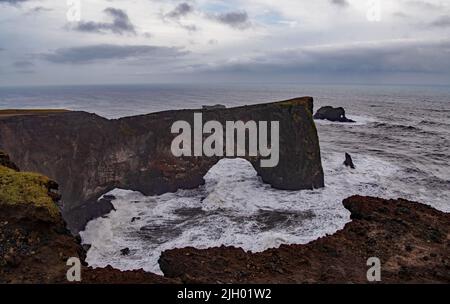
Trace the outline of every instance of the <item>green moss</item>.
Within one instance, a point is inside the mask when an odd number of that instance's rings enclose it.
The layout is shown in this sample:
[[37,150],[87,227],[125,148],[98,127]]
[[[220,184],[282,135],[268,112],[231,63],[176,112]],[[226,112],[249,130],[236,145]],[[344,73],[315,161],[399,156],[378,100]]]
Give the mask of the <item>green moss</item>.
[[299,105],[307,105],[307,99],[302,97],[303,98],[298,98],[284,101],[278,102],[277,105],[288,107]]
[[286,107],[290,107],[298,104],[298,101],[296,100],[291,100],[289,101],[285,101],[277,103],[278,105]]
[[47,186],[50,180],[46,177],[35,173],[18,172],[0,165],[0,204],[18,205],[19,204],[32,204],[37,207],[41,207],[47,209],[51,217],[59,215],[59,211],[57,206],[49,195]]

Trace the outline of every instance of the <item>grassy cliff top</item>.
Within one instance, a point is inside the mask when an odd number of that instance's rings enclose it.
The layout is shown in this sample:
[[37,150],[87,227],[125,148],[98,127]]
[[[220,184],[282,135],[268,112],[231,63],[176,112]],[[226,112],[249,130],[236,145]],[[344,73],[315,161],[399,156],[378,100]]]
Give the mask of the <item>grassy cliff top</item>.
[[0,205],[9,205],[32,204],[37,207],[40,207],[46,209],[51,217],[58,217],[59,211],[57,206],[48,194],[48,185],[50,181],[47,177],[34,173],[18,172],[12,169],[0,165]]
[[47,114],[51,114],[69,112],[71,111],[64,109],[6,109],[4,110],[0,110],[0,117],[5,116],[13,116],[26,115]]

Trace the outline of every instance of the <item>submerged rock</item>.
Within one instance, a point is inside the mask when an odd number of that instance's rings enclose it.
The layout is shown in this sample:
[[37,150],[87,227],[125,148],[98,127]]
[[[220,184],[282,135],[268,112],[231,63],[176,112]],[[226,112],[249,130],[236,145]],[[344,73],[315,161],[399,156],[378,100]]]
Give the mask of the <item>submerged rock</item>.
[[121,255],[126,256],[130,254],[130,250],[129,248],[125,248],[120,250],[121,254]]
[[347,118],[345,114],[345,112],[344,108],[340,107],[336,108],[329,106],[324,106],[326,107],[321,107],[314,115],[314,119],[327,120],[335,122],[340,122],[353,123],[356,121]]

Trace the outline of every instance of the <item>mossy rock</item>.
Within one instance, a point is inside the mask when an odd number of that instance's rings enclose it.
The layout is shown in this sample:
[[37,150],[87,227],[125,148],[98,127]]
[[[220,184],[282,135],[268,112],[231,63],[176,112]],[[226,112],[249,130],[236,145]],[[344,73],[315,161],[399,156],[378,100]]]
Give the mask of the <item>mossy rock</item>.
[[284,107],[304,106],[311,114],[312,116],[313,112],[313,98],[311,97],[303,97],[299,98],[296,98],[279,102],[275,103],[278,105]]
[[18,167],[11,161],[9,155],[5,153],[2,151],[0,151],[0,166],[4,166],[5,167],[10,168],[16,171],[20,171]]
[[58,218],[60,215],[59,210],[49,193],[51,181],[50,179],[40,174],[24,172],[18,172],[12,169],[0,165],[0,206],[4,207],[10,205],[10,206],[19,207],[23,206],[28,208],[32,206],[38,209],[45,209],[52,218]]

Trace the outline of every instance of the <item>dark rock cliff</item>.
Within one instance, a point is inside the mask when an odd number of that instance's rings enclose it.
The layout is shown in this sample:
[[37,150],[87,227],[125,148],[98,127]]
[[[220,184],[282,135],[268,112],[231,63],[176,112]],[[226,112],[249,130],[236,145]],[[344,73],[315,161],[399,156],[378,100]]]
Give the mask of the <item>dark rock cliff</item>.
[[324,187],[324,179],[318,138],[312,115],[313,109],[313,98],[305,97],[282,102],[263,104],[227,109],[191,110],[169,111],[114,120],[110,120],[85,112],[35,113],[27,115],[0,117],[0,148],[10,154],[19,167],[25,170],[38,172],[58,181],[63,198],[63,215],[71,230],[75,233],[82,229],[88,220],[106,213],[111,209],[111,205],[96,203],[99,196],[117,187],[139,191],[147,195],[161,194],[182,189],[194,188],[204,183],[203,177],[211,167],[219,161],[219,157],[189,157],[175,158],[171,152],[171,143],[177,134],[171,134],[171,126],[175,121],[182,120],[189,122],[193,125],[193,114],[203,112],[203,121],[216,120],[225,125],[225,121],[280,121],[280,153],[278,166],[271,168],[261,168],[259,157],[243,157],[250,161],[264,181],[279,189],[297,190]]

